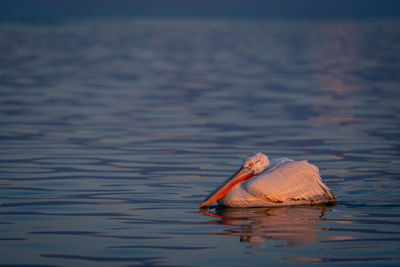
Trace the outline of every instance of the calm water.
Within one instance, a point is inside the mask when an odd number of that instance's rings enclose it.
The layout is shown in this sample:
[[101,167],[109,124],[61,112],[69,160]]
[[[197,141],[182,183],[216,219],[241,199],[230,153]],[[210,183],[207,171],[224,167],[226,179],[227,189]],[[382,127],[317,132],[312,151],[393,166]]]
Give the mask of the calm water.
[[[0,264],[63,266],[236,266],[296,265],[313,266],[321,262],[335,265],[340,264],[365,265],[400,265],[400,63],[400,20],[219,20],[149,19],[151,20],[93,21],[48,25],[4,24],[0,26]],[[285,156],[300,160],[306,159],[319,166],[325,182],[337,195],[339,202],[334,206],[293,207],[245,209],[214,209],[200,212],[198,206],[207,194],[236,170],[248,153],[263,151],[272,158]]]

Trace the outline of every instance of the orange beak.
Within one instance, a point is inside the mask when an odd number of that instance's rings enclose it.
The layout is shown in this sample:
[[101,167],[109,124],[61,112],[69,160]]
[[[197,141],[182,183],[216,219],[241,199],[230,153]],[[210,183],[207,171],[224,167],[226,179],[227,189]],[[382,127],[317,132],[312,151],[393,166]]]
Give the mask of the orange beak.
[[233,175],[229,178],[221,185],[208,195],[204,201],[200,204],[200,208],[212,203],[220,199],[226,195],[232,188],[241,182],[254,176],[255,176],[254,171],[246,167],[242,167]]

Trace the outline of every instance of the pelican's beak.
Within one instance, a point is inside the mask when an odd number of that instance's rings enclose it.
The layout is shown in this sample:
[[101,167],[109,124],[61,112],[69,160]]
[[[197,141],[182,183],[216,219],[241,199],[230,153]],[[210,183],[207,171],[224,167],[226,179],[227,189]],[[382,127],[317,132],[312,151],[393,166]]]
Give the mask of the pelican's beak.
[[212,203],[218,200],[223,197],[235,186],[244,180],[248,179],[254,176],[254,171],[249,168],[245,167],[242,167],[234,174],[229,178],[221,185],[212,192],[209,195],[200,205],[200,208]]

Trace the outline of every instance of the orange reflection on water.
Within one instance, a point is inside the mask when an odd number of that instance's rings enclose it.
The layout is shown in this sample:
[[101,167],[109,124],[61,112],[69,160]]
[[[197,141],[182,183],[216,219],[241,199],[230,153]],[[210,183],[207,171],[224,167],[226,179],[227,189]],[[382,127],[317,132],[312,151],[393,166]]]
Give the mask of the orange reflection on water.
[[339,96],[349,95],[352,92],[362,89],[365,85],[365,81],[359,78],[355,75],[349,75],[357,71],[357,64],[359,64],[359,50],[362,40],[359,30],[355,24],[350,22],[344,22],[340,23],[335,23],[325,27],[321,40],[321,45],[317,47],[320,58],[319,66],[323,76],[320,81],[321,85],[321,90],[328,92],[326,96],[327,98],[331,98],[332,94]]
[[305,262],[320,262],[324,261],[323,258],[313,257],[289,257],[285,259],[289,260]]
[[332,236],[328,238],[328,240],[335,241],[341,241],[353,240],[357,239],[351,236]]
[[317,225],[323,220],[326,212],[330,210],[327,206],[301,206],[299,207],[286,207],[264,208],[228,209],[217,209],[212,211],[202,211],[204,215],[211,217],[213,220],[208,221],[207,224],[212,224],[230,226],[234,226],[233,228],[225,229],[220,232],[213,232],[207,234],[218,235],[225,235],[240,236],[240,241],[247,243],[265,243],[269,240],[273,240],[278,241],[277,247],[297,247],[316,242],[317,237],[317,233],[320,229]]
[[351,125],[365,122],[365,119],[354,114],[355,106],[360,104],[359,99],[355,99],[353,96],[361,91],[368,91],[370,86],[358,73],[364,64],[361,60],[360,50],[363,44],[363,36],[359,27],[355,23],[349,22],[336,23],[328,24],[321,33],[315,53],[317,55],[315,59],[319,75],[318,81],[320,85],[320,89],[323,94],[320,102],[311,108],[318,114],[309,118],[310,121],[319,122],[326,122],[336,125]]

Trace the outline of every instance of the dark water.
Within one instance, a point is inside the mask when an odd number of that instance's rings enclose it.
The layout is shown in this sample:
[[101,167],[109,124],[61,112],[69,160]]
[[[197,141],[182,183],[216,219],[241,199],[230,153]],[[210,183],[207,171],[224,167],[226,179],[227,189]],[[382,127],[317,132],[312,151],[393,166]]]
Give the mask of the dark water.
[[[390,19],[368,20],[267,20],[154,19],[150,20],[94,21],[50,25],[2,24],[0,30],[0,264],[65,266],[219,266],[314,265],[320,263],[366,265],[398,265],[400,261],[400,126],[400,20]],[[334,206],[212,210],[200,212],[198,206],[207,194],[237,169],[247,154],[261,150],[272,158],[286,156],[299,160],[306,159],[319,166],[325,182],[335,193],[340,201]]]

